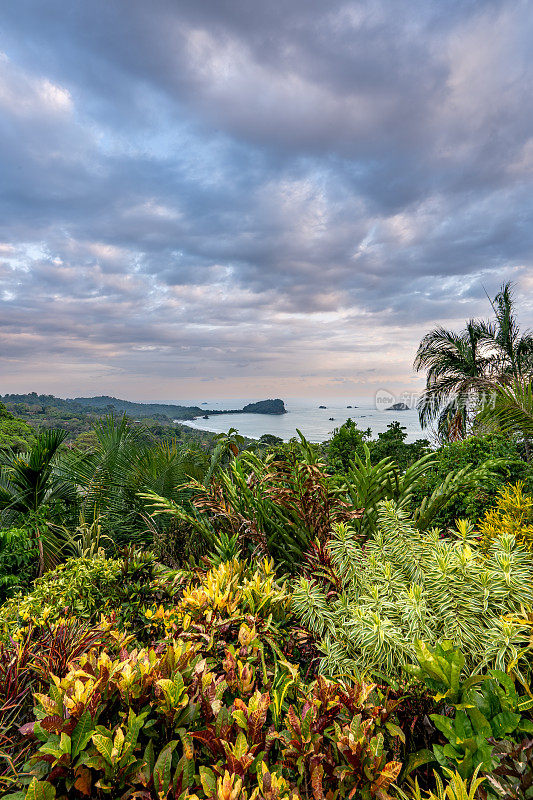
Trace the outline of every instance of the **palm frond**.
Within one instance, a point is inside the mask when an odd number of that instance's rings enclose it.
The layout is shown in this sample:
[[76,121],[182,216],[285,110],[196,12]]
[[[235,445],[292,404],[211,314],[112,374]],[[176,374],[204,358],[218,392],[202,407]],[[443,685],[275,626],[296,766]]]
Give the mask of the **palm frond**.
[[522,439],[529,440],[533,435],[533,390],[531,378],[523,379],[518,378],[507,385],[505,384],[495,387],[491,398],[485,405],[479,415],[480,421],[496,422],[503,433]]

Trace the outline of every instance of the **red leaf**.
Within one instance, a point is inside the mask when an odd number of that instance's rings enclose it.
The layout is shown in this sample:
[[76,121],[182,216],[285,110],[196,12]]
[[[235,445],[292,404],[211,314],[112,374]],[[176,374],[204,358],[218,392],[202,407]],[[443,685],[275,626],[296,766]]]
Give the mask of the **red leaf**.
[[74,784],[74,787],[87,797],[91,797],[92,779],[91,771],[87,768],[83,766],[81,766],[76,769],[76,780]]
[[22,734],[20,735],[26,736],[33,735],[34,733],[34,728],[35,722],[29,722],[19,727],[18,731]]
[[63,719],[58,715],[50,715],[41,720],[40,724],[42,728],[50,732],[60,733],[64,730],[65,724]]

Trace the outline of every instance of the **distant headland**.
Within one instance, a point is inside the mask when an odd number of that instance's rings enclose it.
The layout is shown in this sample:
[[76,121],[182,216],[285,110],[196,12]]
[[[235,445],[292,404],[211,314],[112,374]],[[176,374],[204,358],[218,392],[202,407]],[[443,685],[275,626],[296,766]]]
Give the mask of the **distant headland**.
[[63,399],[50,395],[39,395],[34,392],[26,394],[7,394],[0,397],[0,401],[5,402],[27,404],[31,406],[40,405],[44,407],[52,405],[66,410],[75,411],[94,412],[98,414],[105,414],[109,413],[122,414],[137,418],[167,418],[173,420],[193,420],[199,417],[223,414],[250,413],[255,414],[278,415],[287,413],[282,399],[269,399],[247,404],[242,409],[222,410],[209,410],[204,407],[153,403],[137,403],[109,396],[81,397]]
[[268,399],[245,405],[242,409],[218,410],[210,410],[202,409],[200,413],[204,419],[214,415],[226,414],[249,413],[253,414],[280,415],[288,413],[281,399]]
[[242,410],[243,413],[278,414],[283,414],[287,413],[284,403],[281,399],[268,399],[245,405]]

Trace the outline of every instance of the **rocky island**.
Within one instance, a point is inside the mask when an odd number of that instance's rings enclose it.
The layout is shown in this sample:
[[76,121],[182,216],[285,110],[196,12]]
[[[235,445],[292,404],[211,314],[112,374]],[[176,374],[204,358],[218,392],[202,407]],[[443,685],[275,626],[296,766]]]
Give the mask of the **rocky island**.
[[398,402],[389,407],[384,410],[389,411],[402,411],[409,410],[409,406],[403,402]]
[[281,399],[270,399],[248,404],[243,407],[242,413],[250,413],[269,414],[278,415],[287,413],[284,403]]
[[[248,413],[253,414],[278,415],[287,414],[284,404],[284,400],[279,399],[268,399],[247,404],[241,409],[204,410],[201,416],[205,419],[215,415],[226,414]],[[198,414],[192,418],[197,418]]]

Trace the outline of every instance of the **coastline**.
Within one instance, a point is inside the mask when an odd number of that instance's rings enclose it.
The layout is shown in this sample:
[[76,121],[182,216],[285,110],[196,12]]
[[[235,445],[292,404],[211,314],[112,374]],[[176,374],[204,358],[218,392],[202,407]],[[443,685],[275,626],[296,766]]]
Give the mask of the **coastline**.
[[257,441],[263,434],[272,434],[286,441],[297,436],[297,428],[311,442],[320,443],[331,438],[334,430],[351,418],[361,431],[370,428],[373,437],[386,430],[391,423],[397,421],[406,429],[407,441],[428,438],[429,433],[421,430],[416,410],[398,411],[377,410],[374,405],[358,403],[358,408],[349,408],[345,405],[334,405],[330,402],[326,407],[321,409],[318,404],[302,403],[287,401],[287,414],[281,415],[273,415],[246,413],[224,415],[224,410],[206,420],[199,418],[192,420],[179,420],[180,423],[196,430],[206,431],[214,434],[227,432],[231,428],[236,428],[241,435]]

